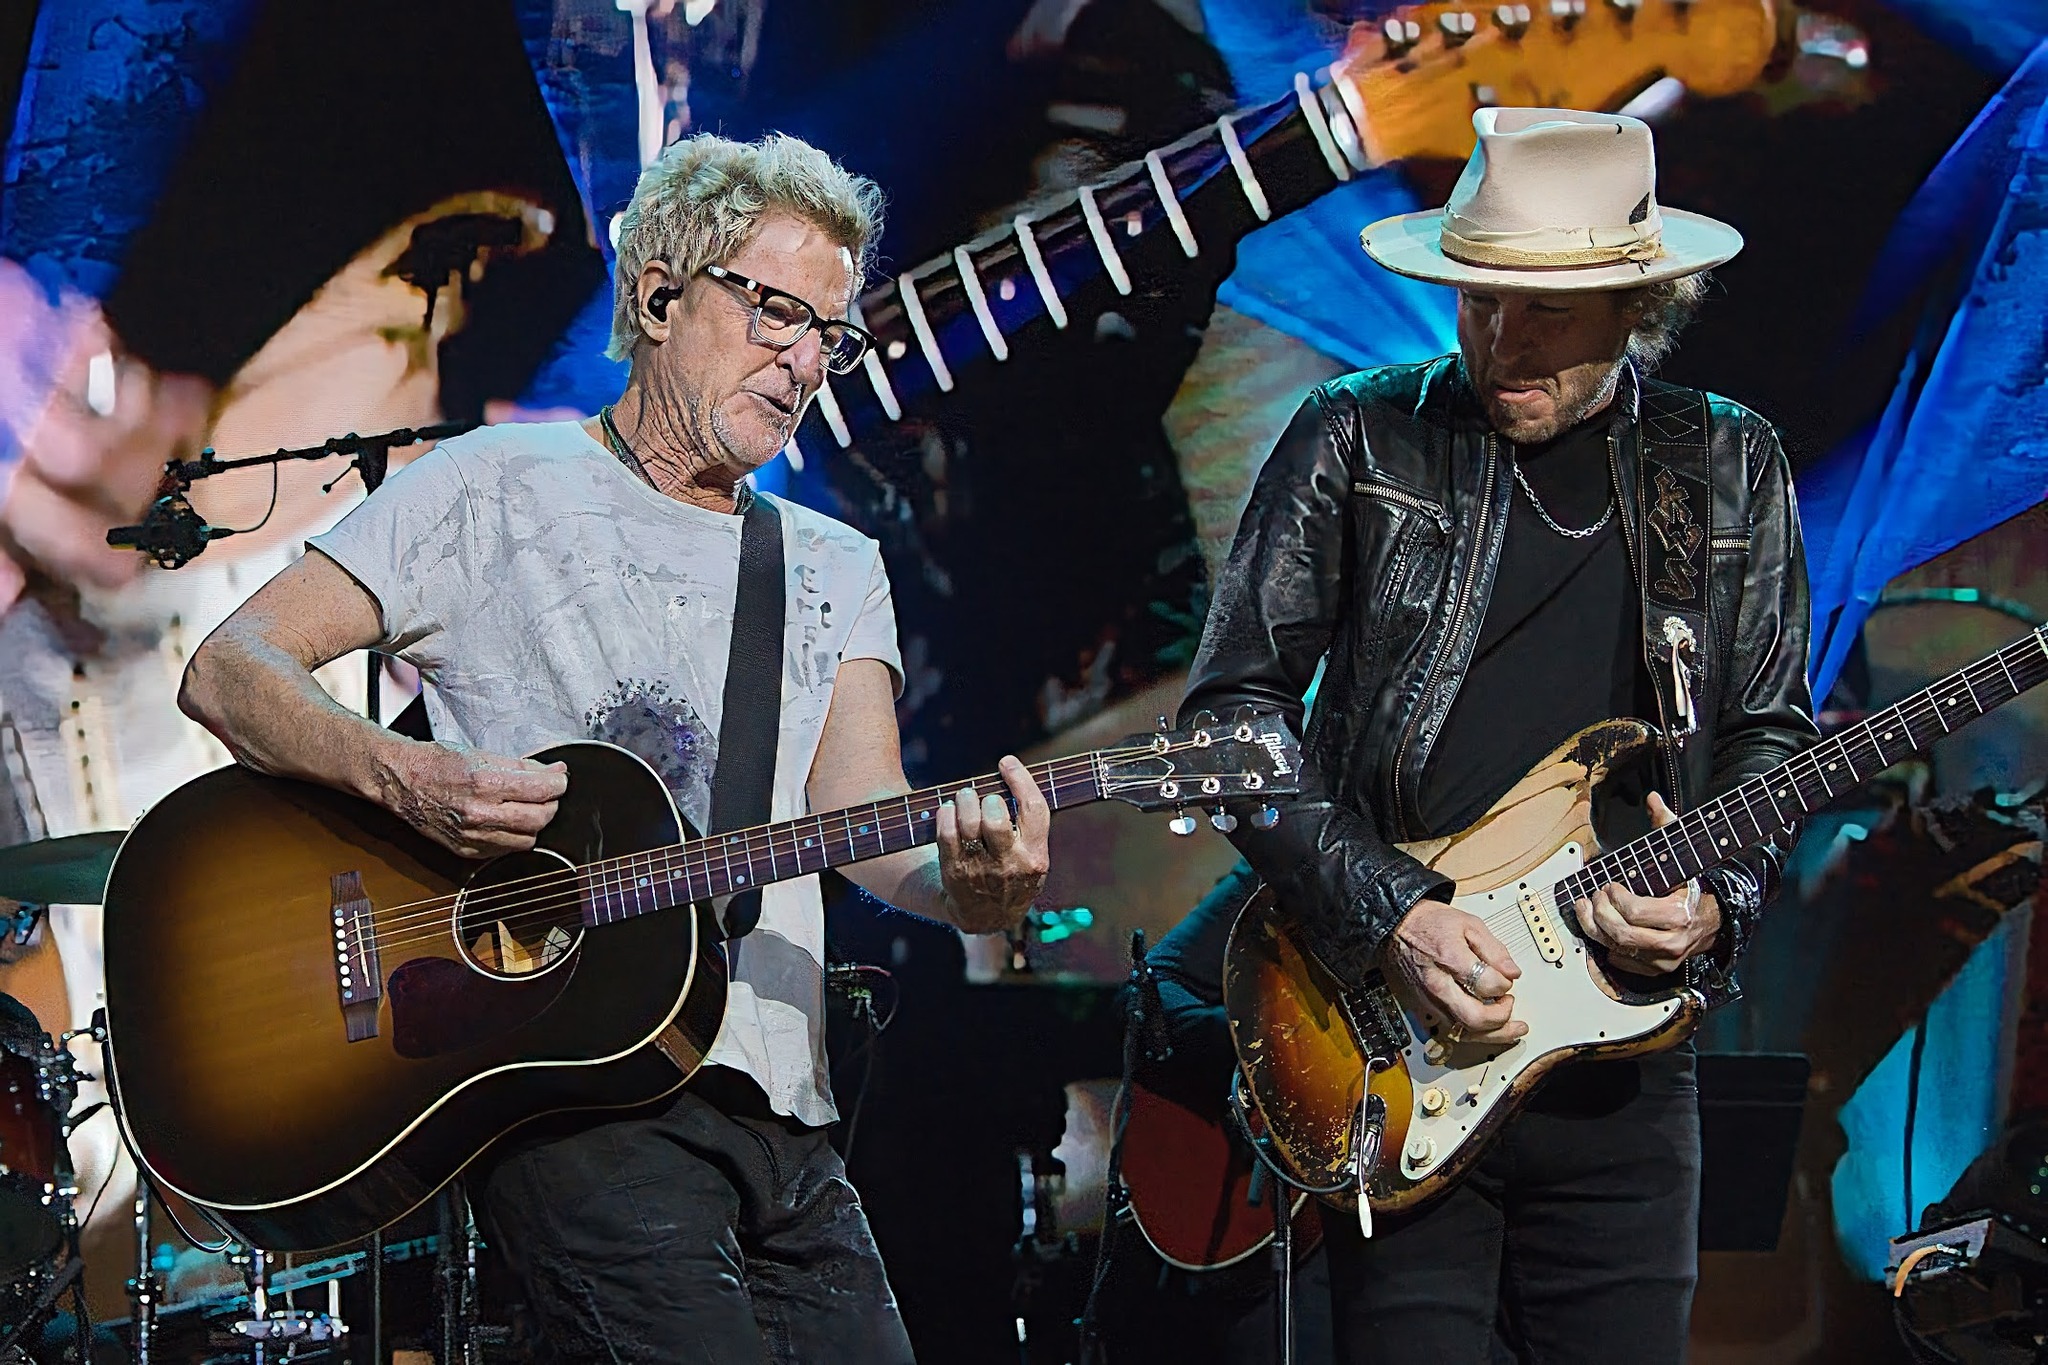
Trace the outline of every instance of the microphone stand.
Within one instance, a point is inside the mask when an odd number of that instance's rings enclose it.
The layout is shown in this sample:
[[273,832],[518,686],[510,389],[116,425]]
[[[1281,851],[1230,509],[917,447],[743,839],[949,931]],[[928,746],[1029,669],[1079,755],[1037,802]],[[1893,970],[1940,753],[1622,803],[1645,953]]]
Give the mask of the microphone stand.
[[1155,1065],[1166,1061],[1172,1053],[1156,976],[1149,964],[1143,928],[1133,930],[1130,947],[1131,967],[1126,1000],[1121,1087],[1106,1168],[1106,1209],[1095,1269],[1079,1328],[1079,1365],[1098,1365],[1103,1359],[1099,1321],[1100,1297],[1109,1272],[1117,1232],[1130,1216],[1129,1194],[1122,1181],[1121,1164],[1130,1109],[1130,1098],[1140,1056]]
[[[353,456],[348,467],[360,474],[366,494],[373,494],[386,479],[391,449],[457,435],[473,429],[474,423],[452,422],[363,436],[352,432],[311,447],[278,449],[268,454],[221,461],[209,447],[195,461],[167,461],[164,477],[173,489],[156,500],[139,525],[112,528],[105,534],[109,546],[134,548],[149,555],[161,568],[178,569],[191,561],[213,541],[255,529],[216,528],[206,523],[185,496],[194,482],[235,470],[301,460],[317,460],[343,455]],[[371,721],[381,723],[382,659],[375,651],[367,651],[366,714]],[[332,490],[338,478],[322,490]]]
[[[303,460],[316,460],[346,455],[351,457],[349,468],[359,472],[367,492],[374,493],[386,477],[391,449],[462,434],[478,424],[465,422],[451,422],[362,436],[353,432],[307,448],[281,448],[267,454],[219,461],[211,448],[203,449],[197,461],[168,460],[163,475],[171,490],[156,500],[140,524],[112,528],[105,534],[109,546],[139,549],[166,569],[178,569],[202,552],[209,542],[255,529],[218,528],[208,525],[191,506],[185,494],[198,480],[237,470]],[[325,485],[329,491],[339,479]]]

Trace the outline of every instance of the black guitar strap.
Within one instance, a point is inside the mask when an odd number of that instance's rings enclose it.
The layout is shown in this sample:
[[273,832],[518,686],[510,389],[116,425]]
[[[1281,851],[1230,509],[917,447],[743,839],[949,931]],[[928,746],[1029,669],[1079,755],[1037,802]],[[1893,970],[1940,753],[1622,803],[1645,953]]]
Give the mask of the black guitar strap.
[[1696,700],[1704,697],[1703,676],[1710,641],[1706,624],[1714,506],[1706,399],[1696,390],[1645,380],[1640,391],[1639,542],[1644,547],[1643,634],[1648,666],[1665,704],[1673,741],[1680,744],[1698,727]]
[[[771,498],[754,493],[743,512],[736,597],[710,809],[710,833],[723,833],[767,823],[770,818],[782,696],[781,678],[785,612],[783,540],[779,513]],[[740,939],[757,925],[761,911],[761,890],[753,887],[731,896],[723,913],[727,939]],[[736,944],[727,951],[736,959]]]

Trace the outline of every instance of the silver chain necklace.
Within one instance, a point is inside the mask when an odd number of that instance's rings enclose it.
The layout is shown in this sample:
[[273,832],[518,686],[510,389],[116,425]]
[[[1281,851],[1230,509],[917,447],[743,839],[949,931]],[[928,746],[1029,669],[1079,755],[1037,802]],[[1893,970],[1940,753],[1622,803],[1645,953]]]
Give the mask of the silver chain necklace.
[[1611,490],[1609,503],[1599,520],[1591,526],[1583,529],[1570,529],[1561,525],[1547,512],[1523,474],[1518,459],[1511,456],[1509,462],[1514,479],[1543,523],[1554,532],[1569,539],[1582,539],[1592,536],[1604,528],[1613,515],[1615,506]]

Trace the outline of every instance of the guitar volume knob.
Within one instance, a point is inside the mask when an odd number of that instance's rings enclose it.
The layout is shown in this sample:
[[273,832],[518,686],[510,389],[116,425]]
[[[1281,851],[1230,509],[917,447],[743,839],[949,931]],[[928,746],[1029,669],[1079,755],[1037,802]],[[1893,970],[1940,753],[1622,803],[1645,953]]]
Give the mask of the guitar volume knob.
[[1424,1116],[1435,1117],[1444,1113],[1449,1106],[1449,1097],[1441,1087],[1431,1086],[1425,1090],[1421,1100],[1421,1108]]

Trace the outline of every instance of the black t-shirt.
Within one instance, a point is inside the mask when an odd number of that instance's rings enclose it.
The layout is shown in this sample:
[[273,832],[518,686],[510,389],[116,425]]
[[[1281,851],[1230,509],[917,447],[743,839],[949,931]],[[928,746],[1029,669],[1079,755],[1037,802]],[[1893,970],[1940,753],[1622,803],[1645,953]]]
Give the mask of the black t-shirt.
[[[1640,604],[1616,515],[1587,538],[1567,538],[1545,524],[1520,486],[1513,493],[1505,540],[1472,663],[1425,766],[1418,803],[1427,833],[1445,835],[1467,827],[1563,740],[1589,724],[1619,716],[1640,715],[1654,705],[1640,660]],[[1613,505],[1608,439],[1609,415],[1603,412],[1542,446],[1501,445],[1502,457],[1515,461],[1551,518],[1568,530],[1594,526]]]

